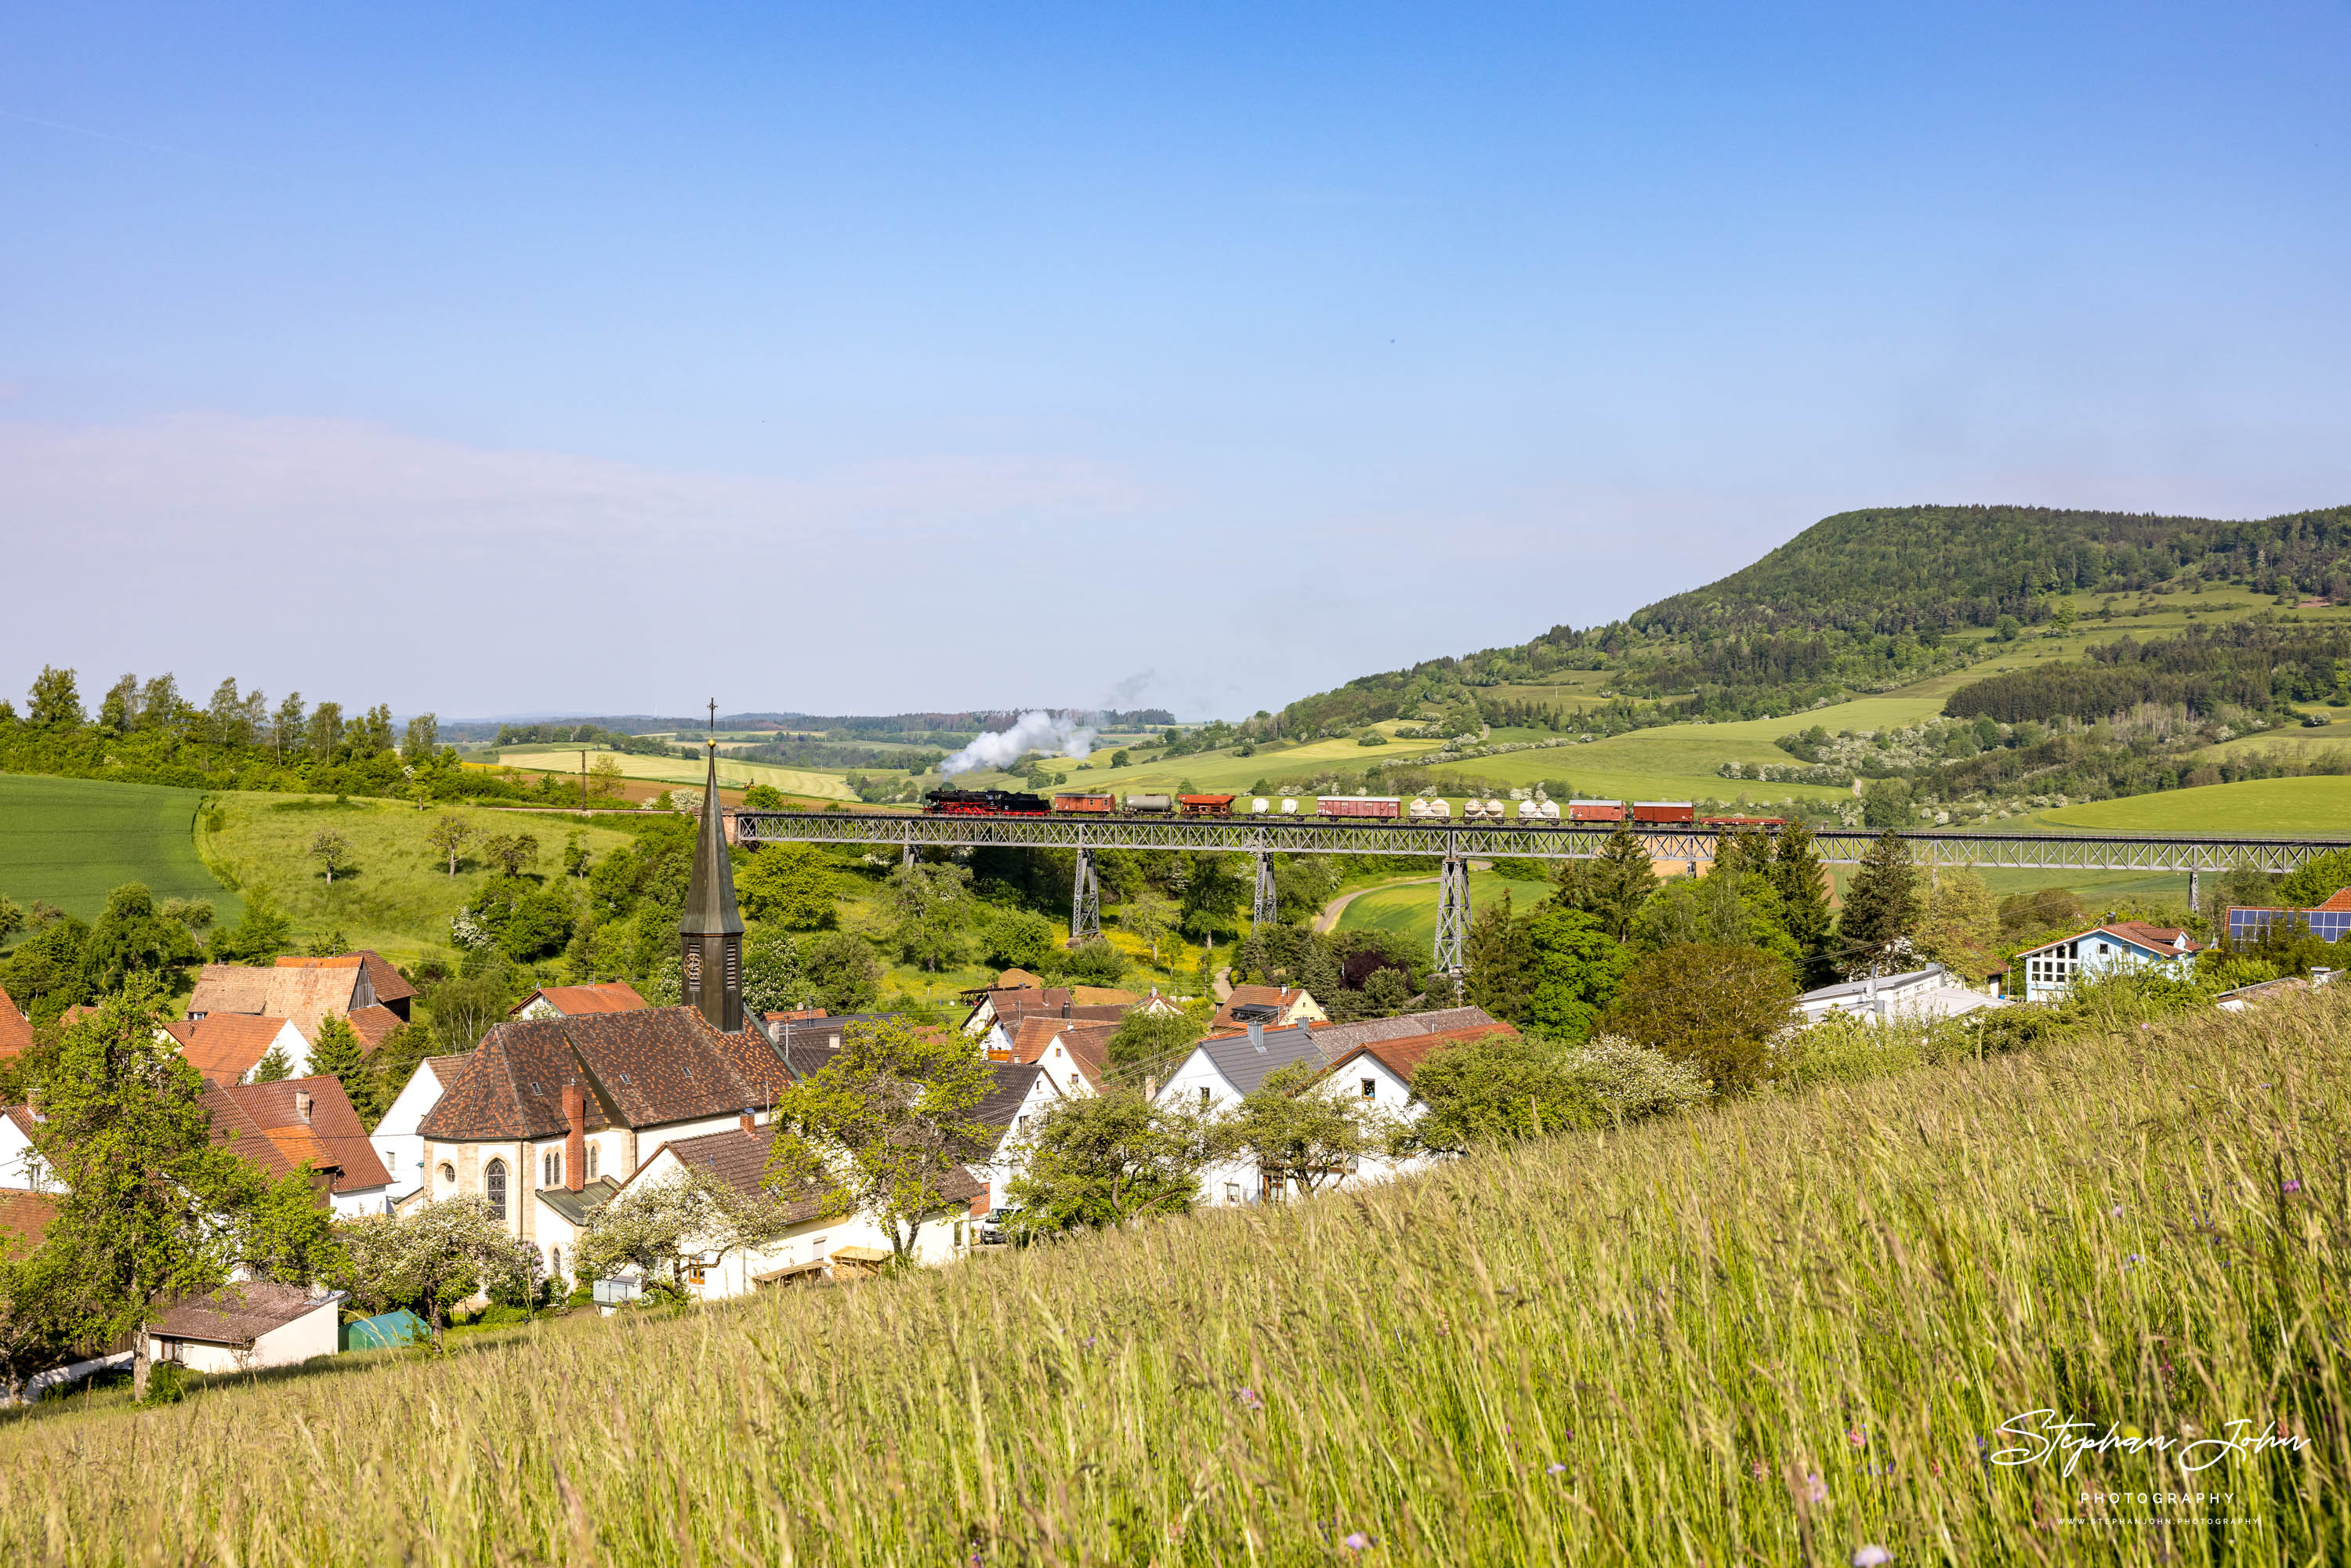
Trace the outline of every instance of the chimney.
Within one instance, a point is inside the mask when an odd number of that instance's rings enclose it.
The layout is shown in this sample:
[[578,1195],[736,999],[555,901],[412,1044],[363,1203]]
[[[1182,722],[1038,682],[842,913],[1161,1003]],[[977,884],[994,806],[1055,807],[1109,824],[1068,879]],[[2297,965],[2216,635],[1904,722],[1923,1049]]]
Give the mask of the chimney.
[[747,1135],[754,1133],[756,1126],[754,1113],[747,1108],[739,1113],[738,1124],[741,1131]]
[[1259,1053],[1264,1052],[1264,1025],[1261,1019],[1253,1017],[1247,1021],[1248,1036],[1252,1048]]
[[586,1158],[585,1108],[584,1092],[577,1082],[564,1084],[561,1092],[561,1103],[568,1125],[564,1161],[565,1186],[572,1193],[583,1190]]
[[314,1097],[307,1092],[297,1090],[294,1098],[294,1107],[298,1119],[306,1124],[311,1124],[313,1117]]

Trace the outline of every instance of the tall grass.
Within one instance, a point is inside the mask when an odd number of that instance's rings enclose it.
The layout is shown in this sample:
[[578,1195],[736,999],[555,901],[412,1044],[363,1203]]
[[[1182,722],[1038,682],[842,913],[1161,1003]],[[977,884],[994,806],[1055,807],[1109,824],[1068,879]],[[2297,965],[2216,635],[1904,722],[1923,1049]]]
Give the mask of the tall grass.
[[[0,1427],[0,1558],[12,1563],[1841,1563],[1866,1542],[1917,1562],[2322,1563],[2348,1557],[2343,1336],[2351,1210],[2342,1141],[2351,1087],[2351,1008],[2322,994],[2299,1007],[2116,1031],[2048,1050],[1822,1086],[1628,1131],[1579,1135],[1287,1207],[1217,1212],[835,1291],[771,1296],[682,1317],[570,1321],[442,1361],[394,1358],[200,1393],[170,1408],[82,1416],[36,1411]],[[2232,1458],[2185,1478],[2162,1456],[2094,1452],[2075,1467],[1989,1464],[2003,1421],[2042,1408],[2153,1435],[2211,1436],[2237,1418],[2310,1446]],[[2085,1494],[2227,1492],[2218,1508],[2085,1505]]]

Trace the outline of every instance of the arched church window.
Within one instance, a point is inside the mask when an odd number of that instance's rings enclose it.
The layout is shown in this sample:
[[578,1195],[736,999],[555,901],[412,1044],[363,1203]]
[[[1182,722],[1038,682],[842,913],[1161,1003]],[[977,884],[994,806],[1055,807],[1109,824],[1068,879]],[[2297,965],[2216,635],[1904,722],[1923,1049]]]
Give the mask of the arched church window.
[[484,1195],[495,1218],[503,1223],[507,1218],[507,1168],[503,1160],[493,1160],[486,1168],[484,1179]]

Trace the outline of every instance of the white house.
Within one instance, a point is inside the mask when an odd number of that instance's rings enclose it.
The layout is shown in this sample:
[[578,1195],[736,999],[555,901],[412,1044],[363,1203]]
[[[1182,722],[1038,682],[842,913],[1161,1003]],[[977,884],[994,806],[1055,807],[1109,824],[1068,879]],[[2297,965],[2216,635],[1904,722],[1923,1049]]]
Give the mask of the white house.
[[986,1210],[1007,1206],[1007,1185],[1025,1168],[1028,1139],[1050,1110],[1071,1098],[1092,1095],[1093,1090],[1080,1078],[1077,1088],[1065,1090],[1055,1082],[1046,1063],[987,1062],[994,1085],[969,1114],[972,1120],[995,1129],[994,1143],[984,1157],[977,1157],[968,1164],[972,1176],[986,1186]]
[[215,1143],[224,1144],[277,1180],[308,1164],[320,1196],[339,1218],[392,1211],[392,1180],[340,1082],[329,1075],[251,1084],[208,1085],[202,1099]]
[[419,1063],[371,1135],[383,1166],[391,1176],[391,1193],[395,1202],[404,1201],[424,1184],[424,1141],[418,1130],[425,1115],[436,1105],[451,1082],[472,1058],[470,1052],[431,1057]]
[[[1301,1064],[1319,1073],[1325,1066],[1324,1056],[1305,1027],[1269,1029],[1252,1022],[1245,1032],[1203,1039],[1160,1088],[1154,1103],[1210,1114],[1237,1109],[1240,1101],[1282,1068]],[[1267,1196],[1255,1158],[1245,1155],[1217,1163],[1202,1172],[1202,1201],[1211,1207],[1253,1203]]]
[[11,1106],[0,1110],[0,1190],[48,1192],[57,1186],[51,1168],[33,1146],[32,1130],[40,1118],[27,1106]]
[[176,1364],[192,1371],[211,1375],[245,1372],[297,1364],[339,1352],[340,1310],[346,1292],[313,1293],[301,1288],[258,1281],[234,1282],[211,1294],[181,1301],[160,1315],[146,1330],[152,1360]]
[[2137,921],[2117,921],[2046,943],[2016,955],[2025,972],[2025,1000],[2048,1002],[2063,995],[2079,977],[2136,969],[2152,970],[2192,979],[2198,946],[2184,929],[2154,926]]
[[1923,968],[1892,975],[1874,976],[1817,988],[1797,997],[1794,1006],[1802,1025],[1808,1027],[1832,1016],[1855,1016],[1883,1022],[1934,1021],[2004,1005],[1994,984],[1980,989],[1965,983],[1960,977],[1938,963]]
[[[737,1296],[762,1287],[845,1274],[844,1262],[862,1271],[877,1254],[887,1255],[892,1245],[887,1232],[868,1214],[823,1218],[820,1195],[793,1206],[794,1221],[782,1238],[753,1251],[704,1252],[701,1262],[688,1262],[684,1281],[689,1291],[708,1300]],[[771,1127],[756,1125],[665,1143],[622,1186],[622,1193],[678,1177],[691,1166],[749,1193],[760,1189],[776,1134]],[[940,1264],[956,1257],[970,1244],[972,1219],[984,1209],[987,1188],[969,1172],[959,1168],[941,1189],[939,1215],[919,1226],[913,1258],[920,1264]]]

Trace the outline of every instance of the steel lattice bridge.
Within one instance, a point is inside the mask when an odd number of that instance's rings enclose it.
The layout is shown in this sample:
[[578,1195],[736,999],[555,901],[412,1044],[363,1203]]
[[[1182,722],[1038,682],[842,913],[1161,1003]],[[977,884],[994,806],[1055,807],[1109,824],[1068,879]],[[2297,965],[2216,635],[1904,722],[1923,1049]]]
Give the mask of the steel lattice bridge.
[[[1594,858],[1615,832],[1627,826],[1654,862],[1687,862],[1692,871],[1714,858],[1725,829],[1690,824],[1487,824],[1354,821],[1246,816],[1226,818],[1005,817],[916,813],[744,811],[733,814],[734,838],[738,843],[796,842],[895,847],[910,861],[923,849],[1006,848],[1071,850],[1079,855],[1071,925],[1073,939],[1099,935],[1099,893],[1092,853],[1107,849],[1247,853],[1258,860],[1254,915],[1260,924],[1275,918],[1270,857],[1275,854],[1424,855],[1440,862],[1437,967],[1459,974],[1468,921],[1467,863],[1472,860]],[[2185,873],[2194,898],[2199,873],[2249,867],[2275,874],[2294,871],[2316,854],[2351,846],[2351,838],[2130,833],[1974,832],[1946,830],[1897,831],[1920,866]],[[1824,829],[1813,834],[1817,853],[1828,864],[1858,864],[1884,834],[1868,830]]]

